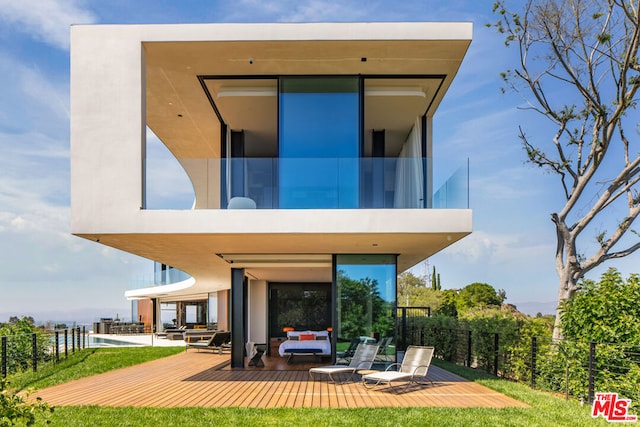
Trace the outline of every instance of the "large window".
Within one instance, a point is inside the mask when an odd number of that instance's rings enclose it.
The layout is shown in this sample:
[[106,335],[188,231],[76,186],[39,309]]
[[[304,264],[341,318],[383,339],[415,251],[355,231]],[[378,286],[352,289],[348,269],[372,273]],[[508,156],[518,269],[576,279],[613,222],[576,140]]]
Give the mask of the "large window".
[[355,338],[365,339],[370,338],[378,340],[385,337],[393,337],[395,329],[394,310],[396,303],[396,255],[337,255],[336,260],[337,313],[338,324],[334,327],[339,341],[350,341]]
[[327,77],[321,78],[287,77],[280,80],[279,123],[279,208],[357,208],[359,196],[359,178],[358,159],[360,154],[359,129],[359,91],[357,77]]

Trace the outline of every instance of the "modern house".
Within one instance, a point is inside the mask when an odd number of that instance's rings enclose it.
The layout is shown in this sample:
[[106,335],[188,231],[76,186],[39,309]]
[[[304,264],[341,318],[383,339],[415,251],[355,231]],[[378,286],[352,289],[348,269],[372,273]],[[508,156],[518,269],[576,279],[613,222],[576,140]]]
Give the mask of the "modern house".
[[[219,24],[175,25],[78,25],[71,28],[71,233],[155,261],[165,278],[161,283],[127,292],[127,298],[138,300],[136,316],[159,328],[162,303],[176,303],[195,314],[198,323],[217,323],[218,328],[232,331],[232,367],[242,367],[244,342],[273,342],[283,336],[283,326],[304,330],[332,330],[333,354],[336,341],[347,341],[356,336],[393,336],[396,317],[396,276],[472,232],[466,165],[438,191],[433,182],[432,136],[433,116],[451,84],[472,39],[471,23],[409,23]],[[147,130],[151,130],[181,165],[194,187],[192,210],[146,209],[145,151]],[[176,270],[186,273],[177,280],[167,280]]]

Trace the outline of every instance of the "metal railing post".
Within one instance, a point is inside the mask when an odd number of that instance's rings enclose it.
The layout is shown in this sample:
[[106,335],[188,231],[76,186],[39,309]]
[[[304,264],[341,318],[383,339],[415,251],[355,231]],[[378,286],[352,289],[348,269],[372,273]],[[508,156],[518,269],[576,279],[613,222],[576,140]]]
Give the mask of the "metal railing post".
[[56,330],[55,333],[55,355],[56,363],[59,363],[60,359],[59,358],[59,346],[60,348],[59,341],[59,331]]
[[68,330],[66,329],[64,329],[64,343],[65,359],[68,358]]
[[535,389],[536,383],[536,359],[537,353],[536,355],[537,347],[537,340],[535,336],[534,335],[531,339],[531,378],[530,385],[532,389]]
[[86,337],[86,326],[83,326],[82,329],[82,347],[83,349],[86,348],[86,341],[85,343]]
[[75,328],[71,328],[71,339],[72,353],[75,353]]
[[596,352],[596,342],[590,342],[589,354],[588,373],[588,403],[592,405],[594,398],[594,372]]
[[402,321],[402,350],[406,350],[407,346],[406,340],[407,336],[406,313],[406,307],[402,307],[402,317],[401,315]]
[[2,335],[1,340],[1,362],[2,378],[6,378],[7,374],[7,337]]
[[80,350],[81,348],[81,341],[80,328],[78,325],[76,328],[76,333],[77,349]]
[[467,332],[467,366],[471,368],[472,362],[472,331],[470,330],[468,331]]
[[494,365],[493,374],[498,377],[498,372],[499,352],[499,334],[495,332],[494,337]]
[[32,333],[32,362],[33,372],[37,372],[37,337],[36,333]]

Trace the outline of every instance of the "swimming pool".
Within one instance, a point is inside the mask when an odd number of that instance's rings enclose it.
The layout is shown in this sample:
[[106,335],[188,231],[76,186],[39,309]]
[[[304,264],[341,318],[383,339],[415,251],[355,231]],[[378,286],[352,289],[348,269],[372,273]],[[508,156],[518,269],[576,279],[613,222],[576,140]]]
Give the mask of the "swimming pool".
[[110,338],[99,337],[93,336],[88,337],[87,347],[95,348],[100,347],[138,347],[143,346],[143,344],[127,341]]

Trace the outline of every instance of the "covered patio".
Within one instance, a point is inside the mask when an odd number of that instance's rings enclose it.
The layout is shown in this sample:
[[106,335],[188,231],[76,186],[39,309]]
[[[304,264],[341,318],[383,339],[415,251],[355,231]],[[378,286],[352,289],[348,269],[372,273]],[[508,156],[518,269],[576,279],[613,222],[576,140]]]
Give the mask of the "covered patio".
[[173,356],[39,390],[33,394],[53,406],[83,405],[153,407],[208,407],[301,408],[305,407],[326,408],[389,407],[484,407],[491,408],[514,407],[528,407],[524,403],[457,376],[435,366],[430,366],[429,375],[434,384],[422,386],[401,386],[391,389],[387,387],[371,390],[366,389],[357,381],[337,385],[325,380],[311,380],[307,371],[311,364],[301,363],[289,366],[287,370],[278,370],[277,365],[242,370],[230,369],[230,356],[190,350]]

